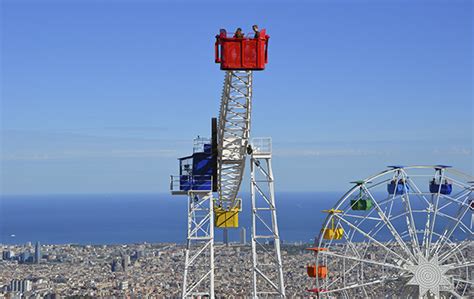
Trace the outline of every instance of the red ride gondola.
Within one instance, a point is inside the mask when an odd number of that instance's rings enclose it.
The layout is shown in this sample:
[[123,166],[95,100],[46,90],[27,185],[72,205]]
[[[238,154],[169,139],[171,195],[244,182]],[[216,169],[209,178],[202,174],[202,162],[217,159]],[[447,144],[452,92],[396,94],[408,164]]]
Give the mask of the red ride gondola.
[[220,34],[216,36],[215,49],[215,62],[220,64],[220,68],[223,70],[263,70],[268,60],[268,42],[269,38],[264,28],[260,32],[259,37],[255,38],[251,38],[245,37],[241,38],[233,37],[228,37],[225,29],[221,29]]

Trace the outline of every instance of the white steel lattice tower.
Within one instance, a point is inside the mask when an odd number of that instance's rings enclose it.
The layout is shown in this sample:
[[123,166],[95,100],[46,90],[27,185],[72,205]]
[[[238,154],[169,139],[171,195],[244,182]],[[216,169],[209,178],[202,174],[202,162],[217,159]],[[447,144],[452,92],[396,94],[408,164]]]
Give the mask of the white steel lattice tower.
[[274,180],[271,161],[271,138],[256,138],[252,140],[252,149],[250,165],[251,169],[252,235],[251,243],[252,247],[253,271],[253,288],[252,293],[254,298],[260,296],[285,297],[285,291],[283,275],[282,262],[280,250],[280,240],[277,220],[274,189]]
[[234,207],[236,198],[239,191],[245,167],[246,150],[248,143],[250,131],[251,102],[252,96],[252,71],[226,71],[222,97],[221,102],[218,129],[218,188],[219,196],[218,201],[224,208]]
[[185,263],[184,276],[182,288],[182,298],[187,298],[197,296],[209,296],[209,298],[214,298],[214,215],[213,211],[214,201],[211,191],[188,191],[188,215],[187,238],[187,244],[185,254]]
[[[269,37],[264,29],[259,30],[255,25],[253,37],[247,36],[236,37],[221,29],[216,37],[215,50],[215,62],[220,64],[220,68],[226,72],[221,100],[218,124],[213,121],[212,139],[210,151],[204,150],[191,156],[180,158],[180,175],[175,178],[171,177],[172,194],[181,195],[187,194],[189,199],[188,216],[188,233],[185,269],[182,291],[182,297],[202,295],[214,298],[214,227],[226,229],[238,227],[238,216],[241,209],[241,199],[237,198],[245,169],[246,155],[251,152],[249,141],[251,122],[252,86],[252,70],[263,71],[268,60],[267,50]],[[266,239],[271,240],[274,247],[278,280],[275,284],[277,291],[267,293],[284,296],[284,291],[276,213],[273,190],[273,176],[271,172],[271,152],[266,156],[258,156],[264,152],[255,151],[251,163],[259,163],[260,159],[266,163],[267,167],[260,170],[269,174],[266,178],[270,194],[261,196],[264,200],[270,200],[268,209],[271,213],[271,235]],[[265,273],[263,264],[259,263],[256,255],[260,252],[254,246],[263,240],[264,235],[257,234],[258,227],[254,218],[253,233],[254,270],[268,283],[272,284],[273,276]],[[261,218],[262,209],[255,209],[255,202],[259,202],[254,191],[252,209],[254,217]],[[210,178],[211,184],[204,183],[204,177]],[[212,192],[218,192],[217,198],[213,198]],[[252,188],[262,189],[256,184]],[[208,175],[210,169],[213,175]],[[256,177],[253,171],[251,177]],[[254,292],[255,298],[258,292]],[[175,192],[173,187],[177,187]]]
[[[205,176],[183,175],[171,177],[171,186],[172,194],[179,195],[188,195],[188,217],[187,244],[185,254],[185,265],[182,289],[182,298],[201,296],[207,296],[214,299],[214,225],[227,229],[225,225],[221,226],[216,219],[218,212],[239,211],[241,202],[237,197],[245,169],[245,160],[248,153],[252,153],[251,162],[252,168],[252,215],[253,219],[252,234],[252,253],[254,277],[253,282],[253,296],[262,295],[285,297],[283,279],[281,255],[273,187],[273,175],[271,167],[271,139],[258,139],[254,144],[255,152],[249,146],[250,124],[252,92],[252,71],[235,70],[226,72],[221,102],[217,133],[217,198],[213,198],[212,189],[213,179]],[[207,189],[194,190],[193,187],[197,182],[202,183],[206,179]],[[255,178],[265,173],[263,186]],[[261,225],[270,231],[262,233],[260,229]],[[260,202],[266,203],[266,207],[259,207]],[[266,211],[270,212],[270,218],[266,219]]]

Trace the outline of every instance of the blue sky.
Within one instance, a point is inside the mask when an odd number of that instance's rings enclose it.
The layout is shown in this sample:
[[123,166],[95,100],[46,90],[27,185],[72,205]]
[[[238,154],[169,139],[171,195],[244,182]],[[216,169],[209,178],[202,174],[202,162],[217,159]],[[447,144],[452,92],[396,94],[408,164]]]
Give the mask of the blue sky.
[[167,192],[169,175],[177,172],[177,158],[192,152],[192,139],[197,135],[209,135],[211,116],[217,116],[224,74],[213,61],[214,36],[221,27],[230,30],[241,27],[248,32],[254,22],[267,30],[271,37],[267,70],[254,74],[253,136],[272,136],[274,144],[274,169],[278,191],[340,191],[349,187],[348,181],[368,176],[391,164],[448,164],[473,175],[473,98],[472,83],[473,5],[471,1],[291,1],[195,2],[177,1],[23,1],[3,0],[2,4],[1,91],[1,194],[64,193]]

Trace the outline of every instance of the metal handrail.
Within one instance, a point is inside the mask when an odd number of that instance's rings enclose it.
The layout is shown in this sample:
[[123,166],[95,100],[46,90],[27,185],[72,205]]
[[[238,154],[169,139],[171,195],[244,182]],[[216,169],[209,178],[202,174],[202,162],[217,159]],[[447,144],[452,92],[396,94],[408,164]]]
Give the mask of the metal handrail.
[[211,140],[210,138],[202,137],[198,137],[193,140],[193,153],[202,152],[204,152],[204,146],[207,144],[211,145]]
[[251,144],[252,150],[254,154],[271,154],[272,152],[272,141],[271,137],[257,137],[259,138],[254,138],[251,140]]
[[195,190],[204,191],[212,191],[212,187],[213,175],[170,175],[170,192],[178,192],[197,191]]

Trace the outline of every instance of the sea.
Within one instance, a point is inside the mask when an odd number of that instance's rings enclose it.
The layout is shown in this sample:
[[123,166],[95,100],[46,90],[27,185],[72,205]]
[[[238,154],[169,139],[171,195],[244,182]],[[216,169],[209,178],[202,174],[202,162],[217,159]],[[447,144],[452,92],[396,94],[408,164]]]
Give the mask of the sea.
[[[100,194],[78,195],[1,195],[0,200],[0,244],[21,244],[38,241],[43,244],[113,244],[150,243],[184,243],[186,238],[186,228],[187,198],[183,196],[173,196],[162,192],[162,194]],[[278,214],[278,222],[281,240],[285,243],[293,243],[297,242],[310,243],[314,242],[314,237],[318,234],[326,215],[321,210],[331,208],[343,194],[335,192],[304,193],[282,192],[275,195]],[[243,201],[239,224],[246,230],[247,242],[250,238],[251,225],[250,210],[250,194],[242,194]],[[229,241],[238,242],[240,237],[240,229],[229,229]],[[216,230],[216,240],[222,239],[222,230]]]

